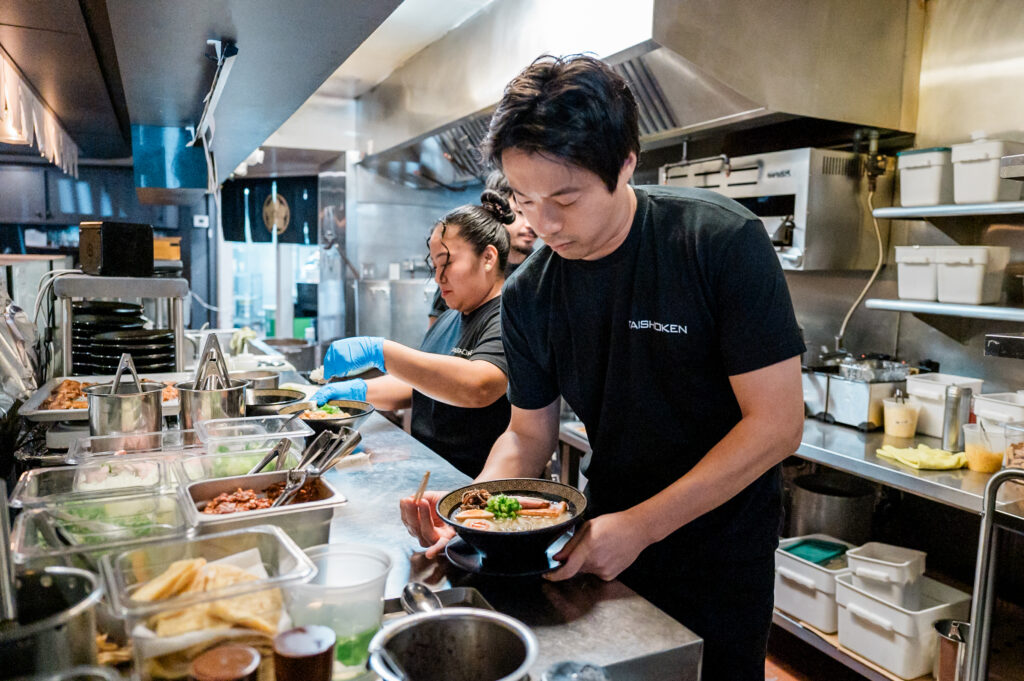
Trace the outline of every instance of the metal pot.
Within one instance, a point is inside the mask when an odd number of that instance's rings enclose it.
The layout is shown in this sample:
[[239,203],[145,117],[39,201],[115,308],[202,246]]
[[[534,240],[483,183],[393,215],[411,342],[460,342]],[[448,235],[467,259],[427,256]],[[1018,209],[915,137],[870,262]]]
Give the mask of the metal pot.
[[403,669],[406,681],[431,681],[435,679],[450,681],[520,681],[528,678],[528,672],[538,656],[538,643],[536,637],[524,624],[509,616],[487,610],[459,607],[411,615],[386,626],[374,636],[369,645],[369,666],[385,681],[402,681],[385,660],[388,656]]
[[964,681],[967,677],[967,642],[970,638],[970,626],[967,622],[945,619],[933,623],[938,639],[937,653],[934,661],[933,674],[935,681]]
[[78,665],[96,664],[95,621],[95,610],[103,592],[99,579],[92,573],[81,569],[62,567],[48,567],[43,570],[26,572],[17,577],[17,594],[20,624],[9,630],[0,630],[0,660],[4,661],[0,675],[6,678],[42,672],[60,671]]
[[249,382],[249,388],[254,389],[277,389],[279,386],[280,373],[274,371],[258,370],[252,371],[229,372],[229,379],[235,379]]
[[875,489],[869,484],[855,477],[836,474],[813,474],[798,477],[793,482],[791,493],[791,534],[795,536],[822,533],[859,545],[865,543],[870,537],[871,523],[875,500]]
[[[139,387],[133,382],[124,382],[118,385],[116,393],[111,394],[112,384],[94,385],[83,389],[88,398],[88,417],[91,436],[122,434],[156,433],[162,429],[162,392],[166,385],[153,381],[142,381]],[[140,448],[150,448],[159,446],[158,436],[154,435],[152,443],[147,445],[140,445]]]
[[211,419],[244,417],[244,396],[248,381],[230,379],[227,388],[215,390],[196,390],[192,381],[183,382],[175,385],[179,392],[181,430],[193,430],[197,423]]

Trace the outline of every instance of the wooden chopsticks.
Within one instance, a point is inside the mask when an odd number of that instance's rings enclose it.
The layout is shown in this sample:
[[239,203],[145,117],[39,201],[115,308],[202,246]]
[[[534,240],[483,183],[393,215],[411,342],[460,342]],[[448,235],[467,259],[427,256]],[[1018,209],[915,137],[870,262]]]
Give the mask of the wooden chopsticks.
[[413,498],[414,502],[418,503],[422,497],[426,489],[430,475],[430,471],[426,471],[416,492]]

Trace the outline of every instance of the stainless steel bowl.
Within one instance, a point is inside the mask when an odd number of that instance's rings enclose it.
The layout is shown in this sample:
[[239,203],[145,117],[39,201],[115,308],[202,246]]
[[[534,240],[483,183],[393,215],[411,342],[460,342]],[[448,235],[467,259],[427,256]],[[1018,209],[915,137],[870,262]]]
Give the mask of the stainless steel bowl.
[[260,370],[255,370],[251,371],[229,372],[229,379],[235,379],[249,382],[251,389],[277,389],[279,386],[280,373],[274,371]]
[[0,631],[0,660],[4,661],[0,675],[5,678],[66,669],[78,665],[96,664],[95,623],[95,609],[103,593],[99,578],[90,572],[74,568],[60,567],[48,567],[43,570],[23,573],[17,578],[19,620],[30,622]]
[[227,388],[219,390],[196,390],[192,381],[181,382],[174,386],[179,391],[180,411],[181,430],[191,430],[201,421],[222,418],[236,418],[245,416],[244,392],[249,382],[235,379],[231,379]]
[[369,645],[370,668],[386,681],[402,681],[385,660],[381,649],[404,670],[406,681],[426,681],[436,679],[451,681],[519,681],[527,678],[530,667],[535,663],[538,653],[538,643],[535,635],[521,622],[509,616],[483,609],[457,607],[410,615],[387,625],[373,637]]
[[[88,400],[88,416],[90,435],[131,434],[153,433],[162,429],[162,392],[166,385],[153,381],[143,381],[139,387],[132,381],[121,383],[116,394],[111,394],[112,383],[90,386],[84,389]],[[154,447],[160,443],[154,438],[152,442],[143,446]]]
[[282,408],[303,401],[306,395],[302,391],[283,389],[255,389],[250,387],[245,390],[245,400],[246,416],[271,416],[279,414]]

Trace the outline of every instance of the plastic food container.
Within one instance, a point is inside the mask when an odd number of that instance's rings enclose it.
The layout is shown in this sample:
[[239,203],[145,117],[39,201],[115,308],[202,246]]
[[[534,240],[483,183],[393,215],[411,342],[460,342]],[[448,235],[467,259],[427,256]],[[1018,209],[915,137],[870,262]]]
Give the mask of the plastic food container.
[[[285,533],[276,527],[260,526],[191,539],[154,542],[114,555],[104,556],[100,566],[114,613],[126,618],[133,641],[135,672],[142,680],[185,677],[191,660],[219,641],[244,642],[259,649],[266,657],[272,657],[270,642],[275,633],[291,628],[291,619],[285,605],[281,588],[311,579],[316,567]],[[152,600],[134,600],[143,586],[155,596]],[[182,561],[188,561],[203,559],[189,564],[195,572],[181,571]],[[180,581],[168,579],[171,574],[182,574]],[[155,589],[162,583],[153,581],[163,576],[163,588]]]
[[998,471],[1002,468],[1006,447],[1006,437],[1003,429],[999,428],[983,431],[979,424],[964,424],[964,441],[968,467],[971,471],[987,473],[993,473]]
[[1005,467],[1024,468],[1024,426],[1006,425],[1005,428],[1006,446],[1004,463]]
[[984,420],[986,426],[993,426],[1010,423],[1024,423],[1024,391],[1002,393],[978,394],[974,396],[973,411],[979,420]]
[[1021,183],[1010,179],[1001,179],[999,173],[999,164],[1002,156],[1024,153],[1024,143],[1000,140],[988,140],[980,133],[974,133],[975,142],[953,145],[951,149],[951,155],[954,171],[954,202],[958,204],[971,203],[982,203],[1019,200],[1021,194]]
[[897,166],[899,171],[901,200],[902,206],[922,206],[948,204],[953,201],[953,168],[951,158],[951,149],[947,146],[903,151],[897,154]]
[[363,672],[368,658],[368,644],[381,626],[384,606],[383,600],[387,578],[392,562],[387,553],[375,547],[355,544],[324,544],[305,550],[318,569],[317,575],[309,582],[288,587],[286,594],[290,613],[296,626],[323,625],[333,630],[337,637],[335,657],[342,670],[336,669],[336,676],[345,677]]
[[895,257],[897,264],[898,284],[898,298],[903,299],[930,301],[937,301],[937,279],[935,253],[935,247],[919,246],[896,246],[895,251]]
[[318,489],[315,500],[301,503],[292,503],[276,508],[268,508],[225,514],[208,514],[201,512],[201,507],[220,494],[233,492],[238,489],[251,489],[260,492],[272,484],[284,482],[287,476],[286,470],[252,475],[213,479],[184,485],[183,494],[190,521],[200,534],[205,534],[260,525],[274,525],[285,531],[299,547],[307,547],[327,543],[329,539],[330,527],[335,508],[347,502],[346,498],[321,476],[317,480]]
[[920,600],[920,581],[925,570],[926,552],[877,542],[869,542],[848,552],[847,556],[853,577],[853,585],[865,592],[888,602],[911,608],[916,607]]
[[891,437],[910,438],[914,436],[916,432],[919,413],[921,408],[920,402],[912,398],[899,401],[895,399],[883,399],[884,419],[884,433]]
[[88,500],[56,504],[48,507],[29,509],[18,515],[13,522],[11,544],[13,558],[16,563],[35,567],[39,565],[66,565],[98,572],[99,556],[161,538],[183,539],[193,533],[181,498],[171,491],[156,495],[121,496],[105,500]]
[[299,418],[290,421],[290,416],[265,416],[261,417],[215,419],[200,422],[196,428],[199,439],[207,446],[209,454],[270,449],[282,438],[288,437],[298,444],[303,444],[308,436],[313,434],[313,430]]
[[[186,486],[194,482],[245,475],[258,463],[270,449],[245,452],[230,452],[222,454],[211,454],[199,457],[181,458],[171,466],[180,484]],[[294,467],[298,463],[302,450],[294,444],[291,449],[283,458],[279,458],[269,464],[263,471],[281,470]]]
[[835,576],[850,572],[844,559],[822,565],[807,560],[786,550],[808,540],[816,540],[840,544],[853,549],[853,545],[825,534],[812,534],[781,541],[775,555],[775,605],[781,610],[815,627],[825,633],[835,633],[837,629],[837,614],[835,598]]
[[937,246],[935,251],[938,302],[968,304],[985,304],[998,302],[1001,296],[1003,279],[1010,256],[1010,248],[1001,246]]
[[970,388],[975,395],[980,393],[984,382],[983,380],[949,374],[935,373],[926,373],[908,376],[906,385],[908,395],[915,397],[921,402],[921,408],[918,419],[917,432],[932,437],[941,437],[943,421],[946,387],[954,384],[966,388]]
[[[188,456],[205,453],[205,446],[186,443],[198,441],[194,431],[164,430],[158,432],[135,435],[101,435],[81,438],[74,440],[68,450],[65,460],[67,464],[78,464],[87,463],[95,459],[113,456],[154,456],[159,458],[164,455]],[[150,437],[156,437],[157,446],[145,446],[151,442]]]
[[29,470],[22,473],[11,495],[10,506],[17,508],[30,508],[46,506],[63,505],[70,502],[93,499],[107,499],[126,495],[155,494],[173,487],[174,481],[164,460],[149,458],[132,458],[124,461],[108,459],[78,466],[61,466]]
[[838,607],[838,636],[840,644],[874,662],[904,679],[915,679],[930,672],[937,648],[933,623],[942,619],[967,619],[970,607],[970,595],[926,577],[922,577],[920,601],[915,607],[904,607],[886,601],[854,585],[852,573],[836,577],[836,600]]

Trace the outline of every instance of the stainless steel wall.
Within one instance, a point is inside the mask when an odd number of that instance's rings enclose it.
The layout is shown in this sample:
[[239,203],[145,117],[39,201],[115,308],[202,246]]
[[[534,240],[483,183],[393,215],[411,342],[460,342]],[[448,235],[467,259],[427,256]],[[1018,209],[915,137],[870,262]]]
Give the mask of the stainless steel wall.
[[[462,204],[478,202],[481,187],[463,191],[413,189],[390,181],[353,163],[349,163],[346,208],[347,219],[345,249],[347,257],[364,279],[388,279],[389,264],[412,260],[420,269],[413,273],[401,269],[401,279],[429,277],[425,269],[426,241],[431,228],[447,211]],[[356,334],[356,302],[351,272],[345,271],[345,289],[346,302],[345,335]],[[426,303],[421,311],[403,305],[398,319],[392,319],[391,328],[401,330],[419,326],[420,322],[405,318],[414,315],[425,319],[430,306]],[[404,333],[401,342],[408,342],[408,333]]]
[[[984,130],[991,136],[1024,141],[1024,6],[1017,0],[932,0],[928,2],[916,144],[917,148],[968,141],[970,131]],[[943,372],[976,376],[986,380],[985,393],[1024,388],[1024,362],[983,356],[984,333],[997,331],[1024,332],[1024,324],[918,315],[862,309],[854,314],[846,335],[845,347],[856,352],[888,352],[912,361],[935,359]],[[896,298],[896,266],[893,259],[893,246],[915,244],[1006,245],[1012,247],[1011,270],[1004,283],[1004,303],[1021,305],[1023,281],[1014,275],[1024,273],[1024,218],[982,220],[971,218],[893,222],[886,267],[868,296]],[[822,345],[831,349],[842,318],[866,281],[868,272],[791,273],[786,274],[809,349],[808,363],[814,362]]]

